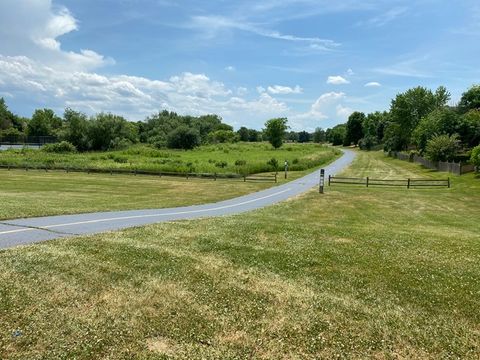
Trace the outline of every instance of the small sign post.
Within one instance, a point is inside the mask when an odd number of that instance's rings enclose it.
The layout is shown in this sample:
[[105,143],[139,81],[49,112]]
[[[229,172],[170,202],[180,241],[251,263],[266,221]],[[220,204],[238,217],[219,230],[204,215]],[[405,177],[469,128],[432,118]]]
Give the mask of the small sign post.
[[319,188],[319,193],[322,194],[324,193],[324,186],[325,174],[325,170],[323,169],[320,170]]
[[287,179],[288,171],[288,162],[286,159],[284,164],[285,166],[285,179]]

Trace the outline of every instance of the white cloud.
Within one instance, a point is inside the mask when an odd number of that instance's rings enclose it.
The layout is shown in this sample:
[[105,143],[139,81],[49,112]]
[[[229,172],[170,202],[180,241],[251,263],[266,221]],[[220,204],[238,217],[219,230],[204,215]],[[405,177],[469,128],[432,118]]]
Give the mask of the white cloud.
[[269,93],[274,94],[280,94],[284,95],[289,94],[299,94],[303,93],[303,89],[298,85],[296,85],[293,89],[292,87],[277,85],[273,85],[275,86],[268,86],[268,88],[267,89]]
[[348,69],[347,69],[346,73],[349,77],[350,76],[354,75],[354,71],[350,68]]
[[378,82],[369,82],[364,85],[366,87],[381,87],[381,84]]
[[225,70],[231,72],[237,71],[236,70],[236,68],[235,67],[230,65],[230,66],[225,67]]
[[353,112],[354,111],[350,108],[340,104],[336,106],[336,114],[339,119],[341,119],[346,120]]
[[348,84],[350,83],[350,81],[341,76],[328,76],[326,83],[329,84],[337,85]]
[[347,100],[346,93],[340,92],[329,92],[321,95],[311,106],[308,112],[291,116],[290,118],[292,122],[292,128],[297,129],[305,129],[309,131],[313,131],[315,127],[319,126],[319,121],[324,120],[333,120],[338,123],[344,122],[353,111],[349,108],[342,104]]
[[309,44],[309,48],[320,50],[331,50],[341,45],[340,44],[330,39],[324,39],[317,37],[304,37],[288,34],[283,34],[274,30],[265,29],[257,25],[222,16],[211,15],[209,16],[195,16],[191,18],[191,20],[185,27],[189,28],[200,29],[207,38],[212,38],[223,32],[227,29],[239,30],[251,33],[268,38],[292,42],[301,42]]
[[396,7],[391,9],[386,12],[362,22],[357,23],[358,26],[366,25],[372,27],[381,27],[393,21],[404,14],[408,11],[408,7]]
[[257,86],[256,89],[259,94],[261,94],[267,91],[266,90],[265,88],[261,86]]
[[131,120],[140,120],[153,113],[162,109],[168,109],[179,113],[197,115],[208,113],[217,113],[230,123],[258,127],[259,122],[263,123],[267,118],[287,115],[290,110],[286,104],[274,98],[264,91],[255,99],[249,100],[240,97],[246,92],[247,88],[236,88],[237,96],[221,82],[214,81],[204,74],[195,74],[187,72],[171,77],[167,81],[155,80],[127,75],[107,76],[85,71],[69,71],[50,67],[24,56],[0,56],[0,91],[7,90],[13,96],[27,98],[31,101],[45,104],[60,111],[67,106],[92,114],[103,111],[116,113],[125,116]]
[[81,49],[77,51],[64,51],[61,46],[60,37],[78,29],[78,22],[66,7],[53,6],[51,0],[1,0],[0,5],[0,36],[0,54],[14,56],[21,54],[27,56],[50,66],[61,67],[70,71],[94,69],[107,64],[112,64],[113,60],[105,57],[90,49]]

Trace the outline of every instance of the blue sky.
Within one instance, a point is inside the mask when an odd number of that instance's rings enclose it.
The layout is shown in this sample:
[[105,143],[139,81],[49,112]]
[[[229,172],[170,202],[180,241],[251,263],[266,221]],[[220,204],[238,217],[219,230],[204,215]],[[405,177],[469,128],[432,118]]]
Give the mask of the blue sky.
[[217,113],[236,128],[243,125],[259,129],[271,117],[287,116],[293,130],[327,128],[344,121],[353,110],[368,112],[388,109],[391,98],[408,88],[419,85],[435,88],[444,84],[452,94],[452,102],[457,101],[465,89],[478,81],[480,74],[480,2],[471,0],[459,1],[346,0],[182,1],[158,0],[1,0],[0,8],[0,92],[14,112],[29,117],[35,108],[49,107],[61,114],[66,106],[92,114],[103,111],[121,114],[131,120],[140,120],[164,108],[186,114]]

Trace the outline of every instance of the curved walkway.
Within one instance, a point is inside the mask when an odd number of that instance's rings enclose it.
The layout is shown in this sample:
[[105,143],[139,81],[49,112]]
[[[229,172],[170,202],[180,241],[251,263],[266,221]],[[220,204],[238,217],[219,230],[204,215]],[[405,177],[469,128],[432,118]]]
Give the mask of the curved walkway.
[[[314,186],[318,186],[319,176],[319,171],[316,171],[299,179],[271,188],[232,199],[216,203],[174,208],[105,212],[32,218],[0,221],[0,248],[6,248],[54,239],[72,236],[91,234],[160,222],[235,214],[253,210],[274,204],[305,192]],[[343,156],[325,167],[325,176],[336,174],[350,164],[355,157],[355,152],[345,149]]]

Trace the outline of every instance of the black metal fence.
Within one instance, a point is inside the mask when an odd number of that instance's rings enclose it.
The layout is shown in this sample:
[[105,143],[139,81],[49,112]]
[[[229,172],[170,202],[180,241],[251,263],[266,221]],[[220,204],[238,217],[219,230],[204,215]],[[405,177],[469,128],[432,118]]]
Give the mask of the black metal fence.
[[347,177],[329,176],[328,181],[328,185],[330,186],[333,184],[341,184],[360,185],[368,187],[371,186],[381,186],[402,187],[406,187],[407,189],[421,187],[445,187],[450,188],[451,186],[450,178],[444,179],[414,179],[410,178],[406,179],[377,179],[368,177],[364,178],[353,178]]
[[58,142],[58,138],[54,136],[36,136],[14,135],[0,135],[0,144],[3,145],[41,145]]
[[277,174],[269,175],[245,175],[233,173],[205,173],[183,172],[170,172],[155,170],[129,169],[122,169],[118,168],[114,169],[100,168],[84,168],[68,167],[54,166],[38,165],[34,166],[28,165],[0,165],[0,169],[5,169],[9,170],[14,169],[19,169],[27,171],[32,170],[41,170],[46,172],[51,171],[64,171],[67,173],[71,172],[96,173],[113,175],[114,174],[147,175],[161,177],[180,177],[190,179],[188,178],[211,179],[215,181],[218,179],[234,179],[246,181],[252,181],[277,182]]

